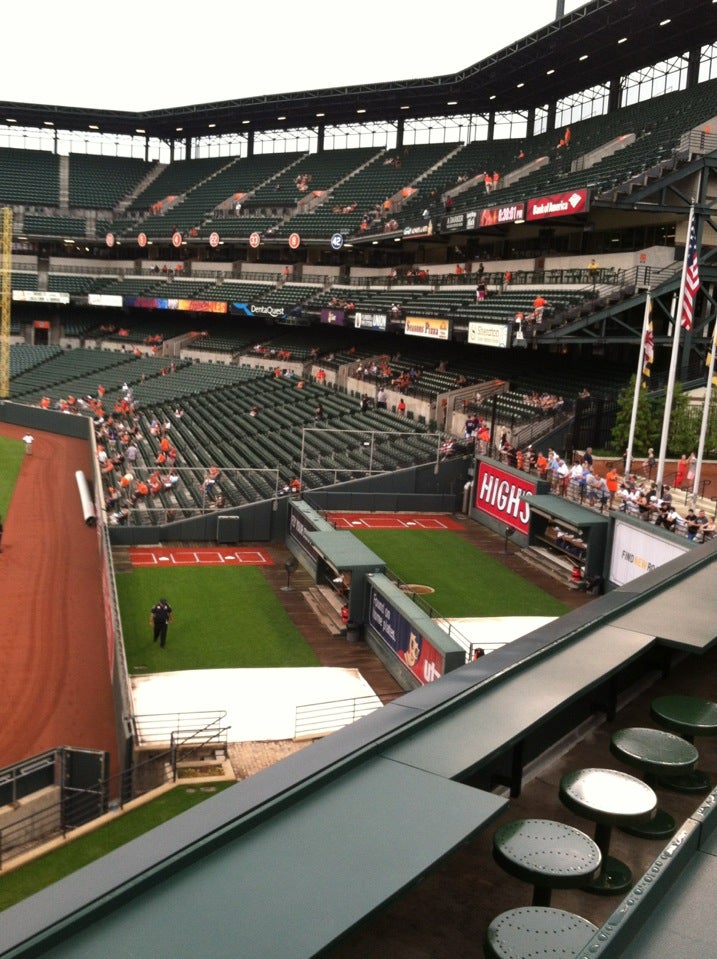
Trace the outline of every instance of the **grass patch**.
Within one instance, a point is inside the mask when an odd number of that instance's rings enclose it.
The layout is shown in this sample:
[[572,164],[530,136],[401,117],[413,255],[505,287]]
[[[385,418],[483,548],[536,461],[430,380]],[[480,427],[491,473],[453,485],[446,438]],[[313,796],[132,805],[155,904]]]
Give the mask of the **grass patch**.
[[[179,670],[265,667],[303,667],[320,665],[317,657],[292,622],[257,567],[220,567],[141,568],[118,576],[116,581],[121,613],[128,667],[131,675]],[[174,622],[169,625],[166,650],[152,641],[152,628],[149,624],[150,609],[164,596],[173,608]]]
[[0,514],[4,519],[7,513],[24,455],[24,446],[23,441],[0,437]]
[[119,847],[193,807],[234,783],[228,782],[211,783],[211,791],[204,791],[210,784],[204,787],[183,785],[165,793],[137,809],[122,815],[91,833],[84,835],[24,866],[0,877],[0,910],[5,909],[107,854],[111,850]]
[[354,535],[385,560],[387,566],[405,583],[430,585],[436,591],[424,598],[442,617],[525,616],[558,616],[568,611],[566,605],[525,580],[502,564],[478,550],[453,531],[411,529],[394,531],[354,530]]

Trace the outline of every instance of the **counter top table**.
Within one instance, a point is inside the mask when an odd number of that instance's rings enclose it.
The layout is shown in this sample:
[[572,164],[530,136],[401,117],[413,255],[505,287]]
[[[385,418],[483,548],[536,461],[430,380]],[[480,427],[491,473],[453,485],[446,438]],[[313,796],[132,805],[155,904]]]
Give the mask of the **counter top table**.
[[609,849],[612,827],[648,820],[654,815],[657,805],[657,798],[653,789],[641,780],[617,770],[597,768],[586,768],[564,775],[560,781],[559,794],[561,802],[572,812],[596,823],[595,840],[602,854],[602,864],[597,878],[586,887],[589,891],[607,895],[619,894],[629,889],[632,883],[632,873],[627,865],[609,854]]
[[534,886],[532,906],[549,906],[553,888],[573,888],[585,886],[599,874],[602,856],[597,844],[583,832],[569,825],[547,819],[522,819],[506,823],[498,828],[493,837],[493,855],[496,862],[511,875]]
[[[683,737],[687,742],[692,743],[697,736],[717,736],[717,703],[697,697],[677,694],[658,697],[651,704],[651,717],[669,731]],[[709,779],[703,772],[696,770],[670,777],[660,776],[660,784],[677,791],[693,793],[708,791],[711,787]]]
[[554,959],[574,959],[598,931],[596,926],[580,916],[560,909],[533,906],[513,909],[500,914],[488,926],[485,941],[485,956],[489,959],[524,959],[531,956],[550,956]]
[[[610,750],[614,756],[629,765],[642,771],[644,781],[654,788],[659,776],[672,777],[692,772],[700,755],[695,746],[678,735],[662,730],[650,728],[633,727],[617,731],[611,736]],[[621,827],[624,831],[642,838],[661,839],[672,836],[676,828],[676,822],[668,812],[659,808],[652,819],[643,823],[626,824]]]

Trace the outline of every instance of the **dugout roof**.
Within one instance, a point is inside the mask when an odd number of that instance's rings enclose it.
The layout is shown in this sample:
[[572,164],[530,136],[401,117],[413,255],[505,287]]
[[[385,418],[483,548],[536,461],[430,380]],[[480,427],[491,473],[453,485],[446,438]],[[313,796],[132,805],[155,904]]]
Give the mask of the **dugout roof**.
[[[245,98],[141,112],[86,109],[79,107],[0,101],[0,123],[10,121],[29,128],[48,126],[73,131],[99,129],[100,133],[154,138],[166,141],[271,130],[379,122],[532,109],[599,85],[717,40],[717,5],[710,0],[593,0],[584,6],[456,74]],[[442,42],[450,43],[451,30],[461,28],[460,15],[433,25],[443,34]],[[430,43],[425,54],[430,60]]]

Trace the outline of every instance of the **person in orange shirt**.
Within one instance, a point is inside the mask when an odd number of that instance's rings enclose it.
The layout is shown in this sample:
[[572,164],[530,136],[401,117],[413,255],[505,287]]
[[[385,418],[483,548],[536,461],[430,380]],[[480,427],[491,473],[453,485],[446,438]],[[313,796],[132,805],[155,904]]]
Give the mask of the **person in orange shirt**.
[[541,477],[545,477],[546,472],[548,468],[548,462],[546,457],[542,452],[538,452],[536,460],[536,466],[538,473]]
[[544,311],[548,304],[547,300],[540,294],[538,294],[533,303],[534,315],[535,324],[541,324],[542,322]]
[[484,184],[486,193],[488,194],[492,191],[493,187],[493,179],[490,173],[486,172],[484,175]]
[[606,483],[609,494],[609,508],[612,508],[614,499],[618,491],[619,485],[619,475],[615,467],[615,463],[608,463],[608,470],[605,476]]
[[500,178],[500,174],[496,171],[494,171],[492,177],[492,190],[493,192],[497,190],[499,186]]

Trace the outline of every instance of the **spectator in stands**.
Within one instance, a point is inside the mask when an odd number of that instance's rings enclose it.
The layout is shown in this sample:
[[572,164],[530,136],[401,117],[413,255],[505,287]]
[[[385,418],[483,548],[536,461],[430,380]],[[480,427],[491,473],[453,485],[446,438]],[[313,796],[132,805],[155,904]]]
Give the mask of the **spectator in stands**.
[[694,540],[700,530],[702,525],[699,521],[697,515],[691,506],[684,517],[686,530],[688,540]]
[[406,416],[406,405],[402,395],[398,402],[397,409],[397,413],[402,416]]
[[613,462],[607,464],[608,469],[605,477],[609,498],[609,508],[612,508],[619,486],[619,475]]
[[600,267],[595,258],[592,258],[588,265],[588,273],[594,289],[595,289],[598,277]]
[[678,464],[674,485],[677,489],[681,489],[687,474],[687,457],[683,454]]
[[498,171],[494,171],[492,175],[492,192],[495,192],[499,188],[500,180],[500,175]]
[[566,494],[569,481],[569,468],[563,459],[558,457],[557,460],[557,466],[555,472],[558,484],[558,490],[559,494],[564,496]]
[[695,541],[700,543],[705,542],[706,539],[710,539],[714,536],[715,526],[707,517],[704,509],[699,509],[697,515],[696,523],[698,527],[695,537]]
[[662,527],[671,532],[675,532],[679,513],[677,512],[670,503],[667,503],[663,500],[658,510],[655,520],[655,526]]
[[544,311],[549,305],[547,300],[539,293],[533,301],[533,318],[536,325],[541,325],[543,321]]
[[493,180],[491,174],[486,171],[483,177],[485,190],[486,194],[491,194],[493,187]]
[[387,409],[387,394],[384,388],[380,387],[377,394],[376,399],[376,405],[377,409]]

